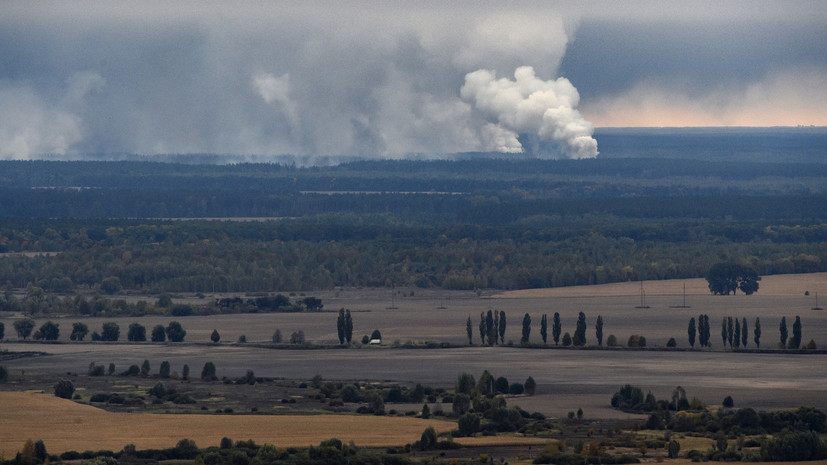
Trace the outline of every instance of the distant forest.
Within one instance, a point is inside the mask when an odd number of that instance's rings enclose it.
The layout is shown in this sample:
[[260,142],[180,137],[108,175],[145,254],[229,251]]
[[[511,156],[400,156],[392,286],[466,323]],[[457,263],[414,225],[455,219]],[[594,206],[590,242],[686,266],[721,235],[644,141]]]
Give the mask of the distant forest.
[[[634,280],[700,277],[717,261],[734,261],[752,266],[761,274],[827,271],[827,144],[812,146],[826,134],[789,132],[746,134],[705,135],[707,145],[683,131],[670,139],[669,132],[629,139],[635,130],[602,135],[600,158],[588,160],[547,160],[498,158],[492,154],[463,154],[450,160],[354,161],[327,167],[243,163],[226,165],[191,164],[194,158],[171,157],[180,162],[102,161],[0,161],[0,252],[60,252],[49,256],[7,255],[0,259],[0,286],[23,288],[31,285],[51,292],[72,292],[76,287],[98,289],[103,280],[117,278],[120,288],[156,292],[261,292],[322,289],[337,286],[412,286],[460,289],[552,287]],[[646,158],[625,156],[635,144]],[[256,218],[252,221],[218,221],[214,218]],[[692,141],[679,158],[681,139]]]

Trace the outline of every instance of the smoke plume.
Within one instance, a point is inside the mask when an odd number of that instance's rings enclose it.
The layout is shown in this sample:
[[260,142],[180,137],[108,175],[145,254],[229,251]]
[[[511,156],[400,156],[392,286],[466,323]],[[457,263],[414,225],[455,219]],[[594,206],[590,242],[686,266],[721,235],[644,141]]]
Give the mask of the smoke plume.
[[[516,69],[513,81],[506,78],[497,79],[494,71],[478,70],[466,75],[461,91],[462,99],[472,104],[489,122],[482,131],[488,150],[507,152],[527,152],[537,156],[554,157],[554,148],[563,156],[573,158],[592,158],[597,156],[597,141],[592,137],[593,125],[585,120],[576,108],[579,102],[579,95],[575,87],[565,78],[545,81],[537,77],[532,66],[523,66]],[[550,150],[544,142],[552,142],[555,147]],[[520,140],[533,142],[527,146]]]

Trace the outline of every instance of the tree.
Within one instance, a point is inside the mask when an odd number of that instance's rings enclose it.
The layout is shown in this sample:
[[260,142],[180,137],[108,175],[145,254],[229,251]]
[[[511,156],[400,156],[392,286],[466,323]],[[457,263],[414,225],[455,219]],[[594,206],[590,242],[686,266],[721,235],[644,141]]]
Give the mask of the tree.
[[481,312],[480,316],[479,331],[481,343],[481,345],[485,345],[485,340],[487,332],[486,328],[486,324],[485,320],[486,320],[484,312]]
[[473,375],[464,372],[459,375],[456,384],[455,388],[455,392],[470,395],[473,391],[476,385],[476,382]]
[[162,361],[161,366],[160,364],[159,374],[161,378],[169,378],[171,373],[171,367],[169,361]]
[[728,335],[727,326],[727,320],[725,316],[722,320],[721,330],[722,342],[722,343],[724,347],[725,348],[727,344],[727,333]]
[[282,342],[282,334],[280,330],[281,329],[276,329],[273,334],[272,338],[272,342],[278,344]]
[[53,341],[59,339],[59,325],[51,321],[48,321],[42,325],[38,331],[40,338],[49,341]]
[[44,463],[48,457],[47,449],[43,440],[39,439],[35,443],[34,457],[41,463]]
[[734,334],[733,339],[735,349],[740,347],[741,337],[741,332],[739,319],[735,318],[734,323]]
[[468,344],[471,345],[473,344],[473,324],[471,319],[470,314],[469,315],[466,322],[466,333],[468,340]]
[[345,340],[345,315],[344,308],[340,308],[339,313],[337,320],[337,333],[340,344],[344,344]]
[[553,316],[552,333],[553,338],[555,345],[559,344],[561,333],[561,321],[559,313],[555,312]]
[[760,322],[760,318],[756,317],[755,325],[754,330],[754,341],[757,347],[760,348],[761,327]]
[[586,344],[586,318],[584,312],[579,312],[574,335],[572,343],[576,346],[582,346]]
[[54,393],[56,397],[67,399],[71,399],[74,393],[75,388],[72,382],[68,380],[63,379],[54,384]]
[[531,328],[531,318],[527,312],[524,316],[522,323],[522,331],[521,344],[528,344],[530,336]]
[[509,389],[509,383],[506,377],[498,377],[495,381],[494,386],[497,393],[507,394]]
[[13,326],[19,338],[26,340],[30,336],[35,325],[35,321],[29,318],[24,318],[14,322]]
[[489,310],[486,315],[485,321],[486,329],[486,339],[489,346],[493,346],[498,340],[498,329],[494,325],[494,320],[493,311]]
[[711,267],[706,276],[708,282],[708,286],[711,292],[716,295],[724,295],[735,294],[738,288],[748,296],[758,291],[760,278],[755,270],[750,267],[728,262],[716,263]]
[[419,446],[420,450],[428,450],[435,449],[437,445],[437,435],[435,430],[432,426],[428,426],[422,434],[419,442]]
[[102,341],[118,341],[119,337],[119,327],[117,323],[111,322],[107,322],[102,325],[102,331],[100,337]]
[[216,329],[213,331],[210,338],[213,343],[218,343],[220,340],[220,335]]
[[526,380],[524,384],[525,393],[529,395],[529,396],[533,396],[535,394],[536,388],[536,381],[532,378],[534,377],[529,376]]
[[291,332],[290,339],[290,343],[293,344],[303,344],[305,341],[305,335],[303,330],[299,328],[299,330],[292,333]]
[[748,333],[747,322],[746,317],[743,317],[742,320],[741,328],[742,342],[743,347],[746,348],[748,343]]
[[216,373],[216,369],[215,365],[211,362],[206,362],[202,370],[201,375],[202,380],[212,381],[217,379]]
[[471,399],[468,394],[462,393],[458,393],[453,397],[452,407],[452,411],[456,416],[460,416],[466,413],[470,409],[471,405]]
[[668,444],[668,457],[671,459],[678,458],[679,456],[680,448],[680,444],[675,440],[670,440]]
[[157,324],[153,329],[151,335],[151,342],[165,342],[166,338],[166,333],[165,329],[163,325]]
[[350,310],[346,308],[345,315],[345,338],[347,343],[350,344],[352,340],[353,332],[353,322]]
[[733,342],[734,330],[733,319],[730,315],[730,317],[727,317],[727,341],[729,344],[731,349],[733,346]]
[[144,360],[142,364],[140,369],[140,373],[141,377],[148,377],[151,367],[150,368],[150,363],[148,360]]
[[6,382],[8,377],[8,373],[5,367],[1,366],[0,367],[0,383],[5,382]]
[[544,345],[547,344],[548,328],[547,314],[543,314],[541,318],[540,333]]
[[480,417],[475,413],[467,413],[459,417],[458,422],[458,428],[460,436],[471,436],[479,431],[481,423]]
[[189,376],[190,370],[189,366],[186,364],[185,364],[182,369],[182,379],[185,380],[189,380]]
[[116,293],[121,290],[121,282],[119,278],[114,276],[110,276],[102,280],[100,284],[100,290],[105,293],[111,295]]
[[696,325],[695,318],[691,317],[689,321],[688,332],[688,337],[689,343],[692,348],[694,348],[696,336]]
[[779,326],[780,338],[781,346],[786,347],[788,336],[788,331],[786,322],[786,318],[782,316]]
[[73,323],[72,331],[70,335],[70,340],[75,341],[83,341],[88,333],[88,329],[87,325],[81,322]]
[[795,349],[801,348],[800,347],[802,339],[802,330],[800,318],[799,316],[796,316],[793,324],[792,331],[792,337],[790,340],[790,348]]
[[567,332],[563,334],[562,340],[562,344],[565,348],[572,345],[572,340],[571,335]]
[[595,325],[595,333],[597,341],[599,346],[602,346],[603,334],[603,320],[601,315],[598,315]]
[[3,323],[1,321],[0,324],[0,341],[2,341],[4,337],[5,327]]
[[163,382],[158,381],[155,386],[148,391],[149,394],[157,398],[161,399],[165,397],[167,393],[167,391],[163,383]]
[[500,311],[499,326],[499,330],[498,328],[499,333],[500,341],[503,345],[505,342],[504,338],[506,331],[506,315],[504,311]]
[[137,342],[142,342],[146,341],[146,328],[142,325],[138,323],[131,323],[128,329],[128,341]]
[[162,308],[168,308],[172,306],[172,300],[170,295],[166,294],[161,294],[158,299],[156,303],[156,306]]
[[186,332],[181,325],[181,324],[176,321],[171,321],[168,325],[166,329],[166,333],[167,339],[171,342],[183,342],[186,335]]

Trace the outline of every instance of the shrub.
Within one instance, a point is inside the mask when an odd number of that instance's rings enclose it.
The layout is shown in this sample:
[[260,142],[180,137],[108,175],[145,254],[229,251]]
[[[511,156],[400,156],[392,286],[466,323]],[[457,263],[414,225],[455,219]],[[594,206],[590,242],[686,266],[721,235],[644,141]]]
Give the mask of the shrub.
[[97,365],[93,362],[89,364],[88,375],[91,376],[103,376],[105,373],[105,369],[103,365]]
[[816,350],[817,348],[816,344],[812,338],[807,344],[805,347],[806,349],[811,350]]
[[535,393],[536,387],[536,383],[533,377],[529,376],[525,382],[524,385],[525,391],[529,396],[533,396]]
[[54,392],[55,396],[66,399],[71,399],[74,393],[75,388],[72,382],[68,380],[59,380],[54,386]]
[[458,432],[460,436],[471,436],[479,431],[480,427],[480,418],[477,414],[473,413],[466,413],[459,417],[458,422]]
[[618,344],[617,339],[615,335],[612,334],[608,336],[607,342],[607,346],[611,347],[615,347],[619,345]]
[[162,382],[158,382],[151,390],[150,388],[149,394],[158,398],[162,398],[166,396],[167,392],[166,388]]
[[675,348],[677,345],[675,338],[670,338],[666,346],[670,348]]
[[572,340],[571,336],[567,331],[563,336],[562,341],[562,345],[567,347],[572,345]]
[[523,394],[524,390],[524,386],[520,383],[511,383],[509,387],[509,394],[514,395],[519,395]]
[[730,396],[726,396],[723,401],[722,404],[723,407],[730,408],[734,407],[734,401],[732,397]]

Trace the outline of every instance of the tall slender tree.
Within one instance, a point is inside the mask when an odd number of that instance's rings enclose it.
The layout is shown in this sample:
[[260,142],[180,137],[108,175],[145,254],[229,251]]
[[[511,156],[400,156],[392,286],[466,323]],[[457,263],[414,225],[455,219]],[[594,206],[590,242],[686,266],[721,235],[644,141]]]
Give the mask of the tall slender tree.
[[506,315],[504,311],[500,311],[499,326],[499,330],[500,342],[501,344],[505,344],[504,335],[505,337],[506,329]]
[[782,316],[779,326],[780,338],[781,346],[786,347],[788,336],[788,331],[786,322],[786,318]]
[[553,316],[552,329],[552,334],[555,345],[559,344],[561,333],[561,321],[559,313],[555,312]]
[[727,341],[731,349],[733,346],[734,327],[733,323],[733,319],[730,315],[730,317],[727,317]]
[[523,319],[522,324],[522,333],[521,344],[527,344],[529,343],[531,328],[531,319],[528,313],[526,313]]
[[721,331],[722,341],[724,348],[726,347],[727,343],[727,320],[725,316],[722,320]]
[[577,346],[582,346],[586,344],[586,318],[584,312],[579,312],[574,335],[573,340],[573,344]]
[[547,332],[548,328],[547,314],[542,314],[541,319],[540,333],[544,346],[547,342],[547,338],[548,334]]
[[338,337],[340,344],[344,344],[345,340],[345,315],[344,308],[340,308],[339,313],[337,320],[337,331]]
[[748,338],[749,340],[748,333],[747,321],[746,317],[743,317],[741,326],[742,344],[744,348],[746,348],[748,343]]
[[601,315],[598,315],[595,325],[595,333],[597,341],[599,346],[602,346],[603,334],[603,320]]
[[494,326],[494,318],[492,310],[488,310],[486,317],[486,339],[489,346],[493,346],[497,341],[497,331]]
[[473,344],[473,327],[472,320],[469,313],[466,323],[466,333],[468,340],[468,344],[471,345]]
[[754,333],[754,341],[756,345],[756,347],[760,348],[761,327],[760,322],[760,318],[756,316],[755,326],[753,331]]
[[499,338],[499,311],[495,310],[493,312],[493,333],[494,337],[493,337],[495,345],[496,344],[498,344]]
[[695,318],[691,317],[689,321],[688,330],[688,337],[689,343],[692,348],[694,348],[696,336],[696,325]]
[[347,343],[351,343],[353,334],[353,322],[350,310],[346,308],[345,313],[345,338]]
[[741,343],[741,336],[740,321],[736,318],[735,317],[734,324],[734,328],[733,343],[735,348],[739,348]]
[[790,342],[791,348],[795,349],[799,349],[801,344],[802,338],[802,328],[800,318],[799,316],[796,316],[792,328],[792,338]]
[[485,320],[485,313],[481,312],[480,316],[479,331],[481,343],[483,345],[485,344],[485,340],[487,332]]

